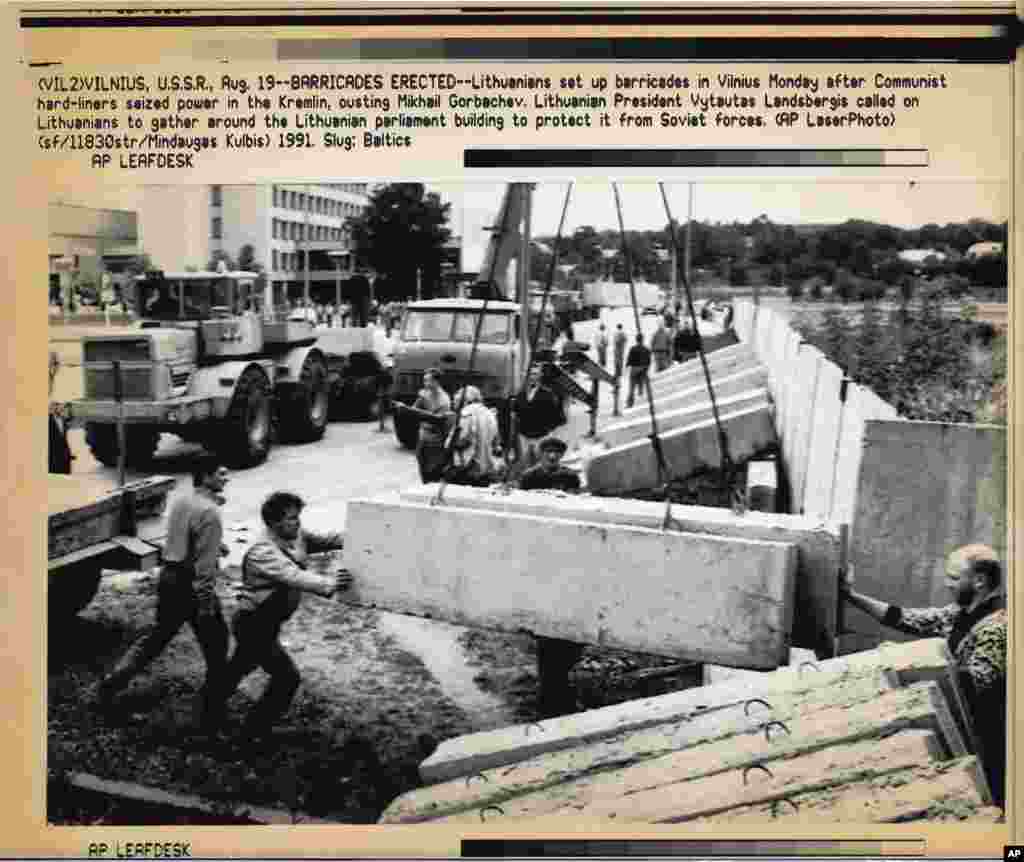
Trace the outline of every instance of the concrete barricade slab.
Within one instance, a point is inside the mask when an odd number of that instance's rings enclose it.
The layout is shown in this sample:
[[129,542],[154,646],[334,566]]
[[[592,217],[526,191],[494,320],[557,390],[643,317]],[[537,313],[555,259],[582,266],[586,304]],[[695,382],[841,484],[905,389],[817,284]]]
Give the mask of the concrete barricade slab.
[[[924,684],[880,694],[870,701],[793,716],[786,723],[791,734],[778,731],[767,746],[764,731],[756,722],[747,732],[688,747],[664,755],[591,772],[576,778],[502,801],[503,820],[558,815],[589,817],[615,817],[627,810],[633,810],[637,795],[652,793],[663,799],[663,793],[699,794],[699,780],[733,771],[740,786],[742,770],[757,764],[772,764],[837,746],[884,739],[906,729],[922,729],[933,732],[948,752],[950,742],[945,738],[938,715],[945,706],[936,684]],[[478,810],[468,810],[432,821],[436,823],[479,822]]]
[[[587,468],[587,487],[593,494],[616,495],[657,489],[660,484],[656,460],[649,439],[633,442],[594,456]],[[695,425],[674,429],[660,436],[662,447],[671,477],[684,478],[703,468],[718,468],[721,463],[721,452],[716,424],[711,420]],[[729,439],[730,455],[734,462],[741,463],[776,443],[772,411],[766,406],[720,416]]]
[[[676,428],[688,426],[713,419],[712,403],[706,399],[701,402],[671,409],[659,406],[656,413],[659,433],[664,433]],[[652,432],[649,410],[646,416],[641,415],[607,425],[600,433],[600,440],[610,448],[646,438]],[[720,415],[753,409],[759,407],[769,408],[769,397],[766,389],[748,391],[722,398],[715,402]]]
[[[754,365],[749,368],[722,376],[712,372],[712,384],[716,398],[722,399],[750,391],[764,389],[768,379],[767,369],[762,365]],[[658,412],[679,409],[689,405],[705,402],[709,400],[706,380],[702,378],[691,386],[689,381],[682,381],[680,388],[673,388],[655,396],[655,406]],[[620,420],[624,421],[649,415],[649,407],[645,402],[636,407],[621,410]]]
[[348,506],[344,565],[356,576],[351,598],[359,604],[476,627],[534,634],[617,648],[737,666],[773,668],[785,659],[795,580],[796,550],[793,544],[718,537],[455,508],[449,505],[414,505],[391,495],[373,500],[351,501]]
[[[791,635],[793,645],[815,650],[824,655],[833,655],[836,620],[839,556],[839,531],[834,525],[797,515],[771,514],[751,511],[738,515],[729,509],[681,505],[672,505],[671,514],[676,529],[692,533],[794,543],[798,550],[796,596],[795,605],[801,612],[794,617]],[[556,496],[548,493],[513,491],[506,493],[495,490],[450,486],[445,489],[445,500],[460,507],[602,523],[616,523],[659,529],[664,525],[665,508],[663,503],[585,495]],[[436,494],[436,486],[416,486],[401,492],[402,499],[427,505]]]
[[566,750],[590,742],[615,738],[641,729],[674,724],[746,704],[752,698],[766,698],[835,685],[852,676],[868,676],[877,680],[880,671],[898,675],[888,679],[911,682],[946,679],[954,661],[944,639],[928,639],[906,644],[889,644],[883,648],[819,662],[815,671],[797,665],[750,677],[600,708],[573,715],[545,720],[530,728],[519,726],[465,735],[442,742],[438,749],[419,766],[424,781],[435,782],[473,774],[483,769],[503,767],[547,753]]

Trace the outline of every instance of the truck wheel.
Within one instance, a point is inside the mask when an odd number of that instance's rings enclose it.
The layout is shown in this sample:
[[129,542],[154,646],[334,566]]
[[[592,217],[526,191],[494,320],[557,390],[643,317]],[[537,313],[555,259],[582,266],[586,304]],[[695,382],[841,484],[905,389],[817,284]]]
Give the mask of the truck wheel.
[[[104,465],[110,467],[116,467],[118,463],[119,448],[116,425],[108,423],[87,423],[85,431],[86,440],[94,457]],[[149,427],[130,426],[125,429],[126,453],[126,465],[144,465],[151,459],[159,440],[159,432]]]
[[326,363],[319,353],[310,353],[303,362],[298,385],[279,403],[279,418],[283,437],[294,442],[312,442],[323,438],[329,418],[330,390]]
[[85,561],[62,568],[59,572],[52,573],[49,578],[48,593],[48,611],[51,627],[56,621],[69,619],[84,610],[96,595],[101,581],[101,568],[93,562]]
[[416,448],[418,442],[419,432],[419,422],[414,418],[411,419],[403,415],[401,411],[395,411],[393,415],[393,421],[396,437],[398,441],[404,448],[412,450]]
[[245,468],[258,465],[266,460],[271,446],[272,419],[270,386],[265,376],[258,368],[251,367],[246,369],[238,379],[229,410],[222,423],[216,449],[227,465],[236,468]]

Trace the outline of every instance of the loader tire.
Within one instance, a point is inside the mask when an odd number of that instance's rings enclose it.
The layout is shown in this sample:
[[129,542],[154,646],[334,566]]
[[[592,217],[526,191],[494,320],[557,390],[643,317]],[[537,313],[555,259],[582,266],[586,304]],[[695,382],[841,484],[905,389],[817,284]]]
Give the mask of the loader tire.
[[[117,426],[111,423],[87,423],[85,430],[86,441],[94,457],[104,465],[110,467],[117,467],[119,452]],[[125,429],[126,453],[126,466],[141,466],[148,463],[156,450],[160,434],[154,429],[143,426],[130,426]]]
[[272,407],[270,386],[266,376],[257,368],[249,367],[239,377],[228,412],[221,424],[219,437],[214,448],[226,465],[237,469],[255,466],[265,461],[272,445]]
[[319,353],[311,352],[304,360],[300,373],[298,385],[291,388],[278,402],[279,422],[282,438],[290,442],[315,442],[323,437],[328,423],[330,408],[330,387],[326,363]]

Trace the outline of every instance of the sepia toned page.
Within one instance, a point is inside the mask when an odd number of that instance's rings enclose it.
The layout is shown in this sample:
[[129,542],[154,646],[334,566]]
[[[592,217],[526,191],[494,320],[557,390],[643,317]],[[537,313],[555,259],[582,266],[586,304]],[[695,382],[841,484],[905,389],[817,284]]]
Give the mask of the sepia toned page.
[[29,3],[4,7],[10,60],[5,535],[8,811],[3,849],[27,857],[693,855],[995,856],[1020,837],[1015,808],[1014,520],[1016,167],[1019,133],[1016,11],[1009,5],[799,9],[780,4],[617,8],[220,5],[201,9]]

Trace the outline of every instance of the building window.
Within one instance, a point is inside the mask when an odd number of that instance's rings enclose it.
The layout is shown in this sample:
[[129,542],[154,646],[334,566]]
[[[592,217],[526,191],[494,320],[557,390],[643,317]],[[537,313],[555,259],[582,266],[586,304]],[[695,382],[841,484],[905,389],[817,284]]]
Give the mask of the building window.
[[289,208],[293,209],[297,209],[297,193],[293,191],[289,193]]
[[272,270],[276,272],[279,268],[279,254],[277,250],[272,250]]
[[211,238],[216,239],[222,239],[222,220],[219,216],[212,219],[211,230]]
[[280,190],[275,184],[272,188],[272,198],[274,207],[280,207]]
[[272,219],[272,237],[275,239],[279,238],[279,234],[280,230],[279,225],[280,224],[278,219]]
[[211,188],[211,206],[222,206],[222,186],[218,185],[213,185]]

